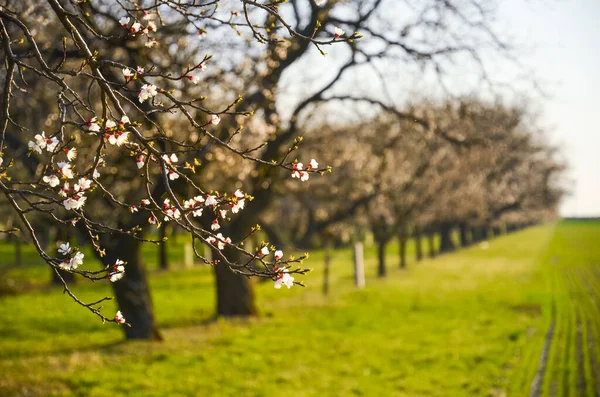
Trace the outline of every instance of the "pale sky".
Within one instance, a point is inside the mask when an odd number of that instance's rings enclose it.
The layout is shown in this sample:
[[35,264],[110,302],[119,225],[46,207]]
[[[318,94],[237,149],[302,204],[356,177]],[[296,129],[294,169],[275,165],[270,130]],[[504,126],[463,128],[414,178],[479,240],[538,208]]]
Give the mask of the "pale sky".
[[525,61],[537,74],[550,97],[542,106],[544,123],[553,127],[553,134],[558,142],[562,144],[565,156],[570,165],[570,177],[573,181],[571,188],[572,195],[564,200],[561,209],[562,216],[600,216],[600,120],[596,116],[600,115],[600,0],[500,0],[500,24],[507,23],[507,27],[519,41],[535,45],[535,49]]

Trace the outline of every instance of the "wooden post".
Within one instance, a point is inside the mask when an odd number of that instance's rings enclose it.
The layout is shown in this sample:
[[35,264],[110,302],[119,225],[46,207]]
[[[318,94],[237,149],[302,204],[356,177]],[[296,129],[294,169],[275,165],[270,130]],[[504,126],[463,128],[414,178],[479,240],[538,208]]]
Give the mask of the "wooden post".
[[353,252],[354,260],[354,273],[355,285],[359,288],[365,287],[364,264],[364,258],[363,243],[359,241],[354,243],[354,248]]
[[184,245],[184,266],[185,268],[189,268],[193,267],[194,263],[194,254],[192,245],[192,241],[188,240],[187,239]]

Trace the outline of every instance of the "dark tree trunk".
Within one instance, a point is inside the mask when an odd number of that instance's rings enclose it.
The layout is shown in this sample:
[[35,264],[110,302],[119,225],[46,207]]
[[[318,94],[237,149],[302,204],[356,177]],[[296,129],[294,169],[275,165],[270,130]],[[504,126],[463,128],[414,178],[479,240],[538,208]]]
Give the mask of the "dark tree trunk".
[[459,227],[460,243],[461,247],[465,247],[469,246],[469,242],[467,234],[468,230],[467,225],[465,222],[461,222],[460,224],[459,222]]
[[471,242],[472,244],[477,243],[482,241],[481,230],[482,229],[478,226],[472,226],[471,229]]
[[493,227],[492,230],[494,236],[497,237],[501,235],[502,235],[502,228],[497,226],[495,227]]
[[423,257],[422,242],[422,235],[420,229],[416,228],[415,227],[414,239],[415,237],[416,255],[416,261],[421,261]]
[[381,241],[377,241],[378,255],[378,277],[385,277],[387,272],[386,273],[385,254],[385,250],[387,243],[387,241],[379,240]]
[[447,222],[442,222],[440,225],[440,233],[441,237],[440,248],[440,253],[451,252],[455,250],[455,245],[451,237],[452,228],[452,224]]
[[168,254],[167,241],[164,239],[167,238],[167,226],[165,222],[159,230],[159,238],[163,241],[159,245],[159,268],[162,270],[167,270],[169,267],[168,258]]
[[480,236],[483,241],[487,241],[489,238],[489,229],[488,225],[483,225],[481,228]]
[[[217,306],[217,315],[227,317],[241,316],[239,317],[257,315],[257,309],[255,305],[254,294],[252,281],[248,277],[232,272],[230,268],[219,261],[214,267],[216,280]],[[232,262],[236,262],[240,261],[241,257],[239,252],[227,246],[224,251],[225,256]],[[242,237],[236,231],[237,229],[230,229],[224,231],[223,235],[230,236],[233,242],[238,242]],[[216,254],[212,257],[218,259],[220,255]]]
[[429,258],[433,258],[436,256],[435,239],[435,235],[432,231],[427,232],[428,250],[428,254]]
[[[71,273],[64,270],[51,268],[51,284],[57,286],[62,286],[61,276],[65,282],[71,284],[75,283],[75,274]],[[68,230],[63,227],[58,227],[56,230],[55,242],[63,242],[61,243],[71,242],[71,236]],[[62,254],[58,254],[58,246],[55,249],[55,254],[59,258]]]
[[406,233],[403,232],[402,231],[398,237],[399,243],[399,260],[400,258],[399,266],[402,270],[406,268],[406,246],[407,242]]
[[113,265],[118,258],[126,262],[124,278],[112,284],[119,309],[131,327],[123,327],[127,339],[149,339],[158,340],[162,339],[155,322],[145,269],[141,261],[141,242],[127,235],[113,235],[109,237],[109,244],[103,244],[106,248],[106,257],[102,259],[105,264]]
[[256,315],[257,311],[254,301],[254,294],[252,285],[250,281],[247,277],[233,273],[225,264],[219,263],[214,266],[217,285],[217,314],[220,316],[230,317],[237,316],[249,316]]

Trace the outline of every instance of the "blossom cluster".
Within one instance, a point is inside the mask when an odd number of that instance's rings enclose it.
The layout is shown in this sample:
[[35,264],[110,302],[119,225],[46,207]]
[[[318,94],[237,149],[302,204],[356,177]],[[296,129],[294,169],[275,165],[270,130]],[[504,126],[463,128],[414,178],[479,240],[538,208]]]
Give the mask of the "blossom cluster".
[[59,254],[60,254],[64,257],[62,261],[59,265],[60,268],[66,270],[73,270],[78,268],[83,262],[84,254],[77,250],[71,247],[69,241],[60,245],[58,249]]
[[309,179],[309,171],[313,171],[318,169],[318,164],[315,159],[311,159],[311,160],[305,171],[303,163],[299,162],[294,162],[292,166],[293,168],[292,175],[291,173],[292,178],[297,178],[304,182]]
[[154,13],[145,12],[142,18],[142,21],[132,20],[132,18],[128,16],[124,16],[119,19],[119,23],[123,28],[127,29],[128,33],[133,36],[140,34],[147,37],[147,40],[145,44],[146,48],[152,48],[158,45],[158,41],[149,34],[152,33],[156,33],[158,29],[157,25],[154,21],[156,14]]

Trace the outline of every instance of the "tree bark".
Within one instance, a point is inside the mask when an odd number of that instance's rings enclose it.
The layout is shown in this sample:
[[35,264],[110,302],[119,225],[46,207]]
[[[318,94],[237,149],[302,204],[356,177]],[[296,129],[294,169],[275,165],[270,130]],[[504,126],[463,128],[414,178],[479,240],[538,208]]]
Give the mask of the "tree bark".
[[451,237],[452,228],[452,224],[448,222],[442,222],[440,225],[441,242],[440,243],[440,253],[444,253],[451,252],[455,250],[455,245]]
[[481,230],[480,234],[481,238],[483,241],[487,241],[489,238],[489,228],[487,224],[482,226],[481,225]]
[[131,327],[122,327],[127,339],[145,339],[158,340],[162,339],[155,322],[145,269],[141,261],[141,242],[127,235],[113,235],[107,238],[109,244],[104,244],[106,251],[106,257],[102,259],[105,264],[113,265],[118,258],[126,262],[124,278],[112,284],[119,309]]
[[[227,265],[220,262],[214,266],[216,280],[217,306],[217,315],[227,317],[238,317],[253,316],[259,314],[255,305],[253,285],[251,281],[248,277],[232,272]],[[224,251],[225,256],[232,262],[239,262],[241,257],[239,252],[227,246]],[[233,242],[237,242],[244,236],[239,236],[238,229],[228,228],[223,235],[230,237]],[[220,257],[216,254],[212,256],[217,259]]]
[[493,227],[492,230],[494,237],[497,237],[501,235],[502,233],[502,228],[497,226],[495,227]]
[[378,256],[378,277],[382,277],[381,278],[385,277],[387,273],[386,269],[385,258],[385,250],[387,243],[387,241],[379,240],[378,242],[377,240]]
[[468,230],[467,225],[464,221],[459,223],[459,227],[460,243],[461,247],[466,247],[470,245],[467,234]]
[[417,228],[415,228],[414,239],[415,237],[416,255],[416,261],[421,261],[423,257],[422,242],[422,237],[421,230]]
[[406,247],[407,241],[406,234],[405,232],[401,232],[398,237],[399,243],[399,254],[400,258],[399,266],[402,270],[406,268]]

